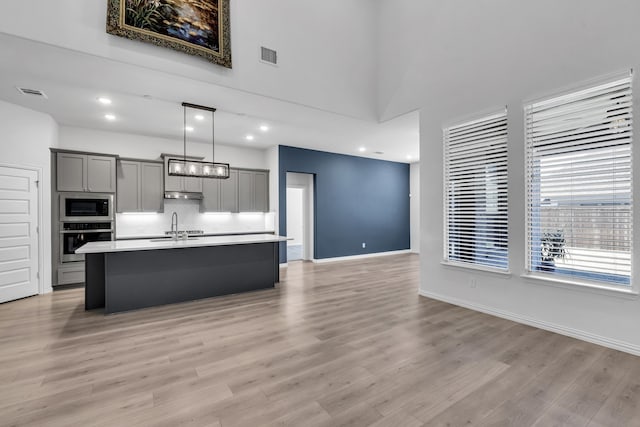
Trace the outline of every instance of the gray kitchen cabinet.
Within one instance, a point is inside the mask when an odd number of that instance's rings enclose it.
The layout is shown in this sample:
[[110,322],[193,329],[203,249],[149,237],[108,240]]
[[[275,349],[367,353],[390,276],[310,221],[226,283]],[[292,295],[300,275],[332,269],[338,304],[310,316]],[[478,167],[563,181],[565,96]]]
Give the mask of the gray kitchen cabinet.
[[203,199],[201,205],[201,212],[238,212],[238,170],[231,169],[229,179],[203,179]]
[[117,174],[116,211],[120,213],[125,212],[140,212],[141,186],[141,163],[136,161],[130,161],[122,160],[118,161]]
[[229,178],[224,180],[218,180],[220,183],[220,203],[221,211],[226,212],[239,212],[238,197],[238,170],[230,169]]
[[86,178],[87,160],[87,156],[82,154],[64,153],[57,153],[57,191],[73,191],[82,192],[86,191],[87,185]]
[[164,202],[163,179],[164,169],[162,163],[143,162],[141,169],[141,210],[144,212],[164,212]]
[[163,184],[163,166],[161,163],[130,160],[119,160],[118,166],[117,212],[162,212],[164,203]]
[[238,183],[239,181],[238,202],[240,212],[268,212],[269,208],[268,187],[268,171],[239,170]]
[[87,155],[87,191],[94,192],[103,192],[108,193],[116,191],[116,159],[113,157]]
[[80,154],[76,153],[57,153],[57,191],[95,192],[110,193],[115,192],[116,188],[116,172],[115,168],[116,162],[115,157]]
[[199,193],[203,191],[203,178],[192,178],[176,176],[170,176],[168,173],[168,163],[171,157],[164,157],[164,190],[168,192],[194,192]]

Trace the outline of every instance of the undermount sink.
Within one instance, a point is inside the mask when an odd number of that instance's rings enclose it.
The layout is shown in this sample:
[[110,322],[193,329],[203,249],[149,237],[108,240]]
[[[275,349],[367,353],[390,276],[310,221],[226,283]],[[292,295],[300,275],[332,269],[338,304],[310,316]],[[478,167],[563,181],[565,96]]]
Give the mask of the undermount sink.
[[179,238],[175,240],[174,239],[174,238],[170,236],[168,237],[150,239],[151,242],[158,242],[177,241],[187,241],[198,240],[201,238],[197,237],[189,237],[185,239],[186,238]]

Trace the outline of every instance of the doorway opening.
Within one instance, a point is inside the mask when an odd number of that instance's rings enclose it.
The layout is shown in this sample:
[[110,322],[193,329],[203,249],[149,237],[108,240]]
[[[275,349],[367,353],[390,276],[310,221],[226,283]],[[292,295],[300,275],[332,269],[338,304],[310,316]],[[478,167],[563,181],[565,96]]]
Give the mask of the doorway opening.
[[314,232],[313,175],[302,173],[287,173],[287,200],[286,204],[287,214],[287,236],[290,240],[287,241],[287,261],[308,260],[313,260],[314,256]]

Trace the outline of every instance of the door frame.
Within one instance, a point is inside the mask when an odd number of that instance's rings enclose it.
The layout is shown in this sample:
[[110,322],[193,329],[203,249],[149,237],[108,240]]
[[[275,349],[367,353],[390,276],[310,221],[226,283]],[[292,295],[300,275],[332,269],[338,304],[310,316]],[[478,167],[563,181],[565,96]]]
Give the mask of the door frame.
[[[310,181],[307,185],[289,183],[288,179],[285,190],[286,195],[286,188],[298,188],[303,190],[303,252],[302,261],[315,261],[316,235],[316,229],[315,225],[316,221],[315,202],[315,174],[309,173],[288,171],[287,174],[291,173],[310,176]],[[287,199],[285,205],[285,216],[286,212]],[[306,255],[307,249],[309,255],[307,259]]]
[[35,166],[10,164],[0,162],[0,167],[4,167],[9,168],[36,172],[37,176],[36,186],[37,190],[37,199],[38,203],[37,216],[37,235],[38,249],[37,253],[38,259],[38,271],[36,277],[38,284],[38,295],[41,295],[45,293],[44,279],[44,242],[43,221],[43,195],[42,186],[43,168]]

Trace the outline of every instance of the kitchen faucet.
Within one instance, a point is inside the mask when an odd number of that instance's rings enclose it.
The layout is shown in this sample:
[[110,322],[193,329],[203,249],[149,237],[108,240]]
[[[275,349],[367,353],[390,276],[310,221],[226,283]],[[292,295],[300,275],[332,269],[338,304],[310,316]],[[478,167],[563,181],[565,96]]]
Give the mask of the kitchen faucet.
[[[172,214],[171,227],[171,234],[173,238],[173,240],[177,240],[178,238],[178,217],[177,212],[174,211]],[[175,221],[175,229],[174,226],[174,219]]]

